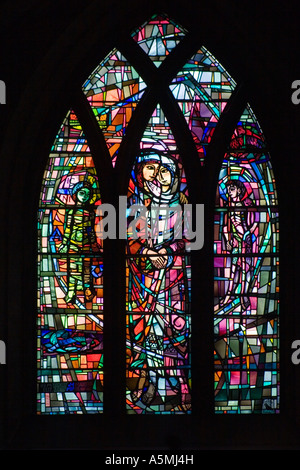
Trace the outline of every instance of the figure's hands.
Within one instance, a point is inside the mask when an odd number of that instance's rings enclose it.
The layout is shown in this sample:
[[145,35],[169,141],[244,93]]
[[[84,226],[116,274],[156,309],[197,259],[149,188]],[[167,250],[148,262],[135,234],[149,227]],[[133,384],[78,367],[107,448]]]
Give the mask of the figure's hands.
[[168,260],[168,256],[166,248],[160,248],[162,249],[158,250],[158,252],[161,256],[162,255],[164,262],[164,268],[167,264]]
[[156,251],[152,249],[148,249],[146,254],[149,255],[151,262],[156,268],[160,269],[164,268],[167,264],[168,260],[167,251],[165,248],[161,248],[160,250]]

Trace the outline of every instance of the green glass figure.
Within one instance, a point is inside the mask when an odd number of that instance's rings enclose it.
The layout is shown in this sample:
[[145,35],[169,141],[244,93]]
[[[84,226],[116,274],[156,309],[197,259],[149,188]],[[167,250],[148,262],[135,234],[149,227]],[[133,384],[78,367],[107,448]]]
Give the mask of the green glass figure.
[[85,181],[76,184],[72,191],[72,198],[75,202],[75,206],[67,211],[62,244],[59,249],[60,253],[68,253],[67,264],[67,293],[65,297],[66,303],[74,303],[76,299],[76,295],[77,291],[84,291],[85,301],[92,301],[96,294],[93,285],[91,270],[91,265],[93,254],[100,252],[100,247],[97,241],[94,228],[95,224],[95,213],[91,204],[93,197],[93,188],[89,182]]

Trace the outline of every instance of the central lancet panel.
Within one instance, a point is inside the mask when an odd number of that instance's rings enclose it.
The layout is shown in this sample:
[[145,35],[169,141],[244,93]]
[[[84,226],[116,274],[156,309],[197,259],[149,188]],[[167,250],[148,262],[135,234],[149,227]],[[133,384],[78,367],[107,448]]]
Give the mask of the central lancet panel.
[[144,133],[134,164],[128,188],[128,209],[129,213],[126,266],[126,291],[127,365],[126,369],[127,387],[126,405],[128,414],[174,414],[191,412],[191,358],[190,353],[191,331],[190,288],[191,268],[182,226],[182,210],[188,202],[188,191],[184,171],[174,137],[161,109],[157,106]]

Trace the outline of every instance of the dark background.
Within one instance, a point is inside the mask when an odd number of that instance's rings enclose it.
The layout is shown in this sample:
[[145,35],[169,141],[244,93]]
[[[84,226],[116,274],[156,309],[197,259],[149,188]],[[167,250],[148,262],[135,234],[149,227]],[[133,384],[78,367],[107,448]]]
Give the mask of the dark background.
[[[300,79],[300,58],[299,6],[296,1],[281,2],[193,1],[176,2],[167,0],[133,1],[29,1],[0,2],[0,79],[6,83],[6,104],[0,107],[0,135],[1,181],[0,185],[1,285],[0,337],[7,345],[7,364],[0,366],[0,449],[76,449],[107,450],[122,449],[206,450],[217,449],[299,449],[300,407],[299,401],[300,367],[291,363],[292,341],[300,339],[299,300],[299,197],[298,193],[299,163],[298,140],[300,128],[300,107],[291,102],[292,81]],[[280,415],[248,416],[215,416],[212,412],[208,389],[200,396],[195,415],[188,417],[124,417],[113,411],[106,416],[36,417],[34,413],[35,385],[35,318],[36,312],[35,217],[42,174],[57,129],[73,101],[78,87],[103,57],[129,33],[156,12],[165,12],[194,34],[200,45],[204,44],[243,88],[260,123],[270,147],[280,203],[281,371],[281,411]],[[203,356],[199,363],[199,376],[212,373],[209,358]],[[200,328],[194,332],[205,349],[205,332],[210,328],[199,323]]]

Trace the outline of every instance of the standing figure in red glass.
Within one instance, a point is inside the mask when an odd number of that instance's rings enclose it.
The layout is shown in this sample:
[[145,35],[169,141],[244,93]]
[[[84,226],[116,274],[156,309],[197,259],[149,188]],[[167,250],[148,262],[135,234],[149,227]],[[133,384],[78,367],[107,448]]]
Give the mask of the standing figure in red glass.
[[250,304],[249,293],[254,270],[253,261],[253,255],[257,250],[257,229],[258,225],[255,213],[253,209],[254,205],[252,200],[248,197],[245,185],[239,179],[232,179],[227,182],[228,200],[228,205],[229,209],[225,217],[223,233],[225,242],[225,250],[234,255],[231,259],[231,273],[226,296],[220,303],[224,305],[228,303],[233,295],[240,295],[242,309],[246,311]]

